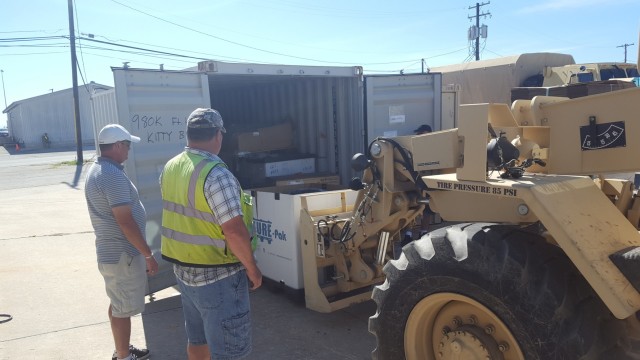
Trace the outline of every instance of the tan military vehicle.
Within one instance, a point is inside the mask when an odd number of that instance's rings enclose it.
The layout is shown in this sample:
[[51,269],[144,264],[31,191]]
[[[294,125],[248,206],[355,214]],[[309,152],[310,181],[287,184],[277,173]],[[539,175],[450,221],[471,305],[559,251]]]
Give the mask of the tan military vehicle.
[[[369,330],[378,338],[373,357],[377,359],[623,359],[640,357],[640,324],[637,317],[640,306],[640,200],[631,181],[606,178],[608,173],[640,171],[640,89],[634,88],[579,98],[536,97],[513,110],[506,104],[461,105],[458,128],[423,135],[376,139],[369,145],[367,154],[354,156],[354,168],[364,171],[361,179],[354,179],[352,187],[359,191],[353,210],[303,214],[309,221],[301,221],[301,238],[305,269],[306,303],[324,312],[366,299],[372,287],[377,310],[369,322]],[[427,207],[446,222],[431,225],[430,232],[398,249],[404,229],[411,228]]]
[[543,72],[543,87],[559,86],[580,83],[584,83],[596,81],[604,81],[612,79],[621,79],[632,78],[640,76],[636,64],[626,63],[589,63],[587,64],[576,64],[560,66],[545,66]]

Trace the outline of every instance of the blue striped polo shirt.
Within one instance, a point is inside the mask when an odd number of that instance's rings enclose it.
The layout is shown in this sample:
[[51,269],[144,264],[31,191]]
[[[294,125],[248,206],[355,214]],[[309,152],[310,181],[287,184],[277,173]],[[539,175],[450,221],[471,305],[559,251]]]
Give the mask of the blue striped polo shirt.
[[145,238],[146,213],[143,205],[140,200],[137,189],[129,179],[125,173],[122,165],[106,157],[99,157],[92,165],[87,174],[85,184],[85,197],[87,202],[90,218],[95,232],[98,263],[117,264],[123,251],[132,256],[140,255],[139,251],[127,240],[116,221],[111,209],[123,205],[130,205],[133,217],[142,234]]

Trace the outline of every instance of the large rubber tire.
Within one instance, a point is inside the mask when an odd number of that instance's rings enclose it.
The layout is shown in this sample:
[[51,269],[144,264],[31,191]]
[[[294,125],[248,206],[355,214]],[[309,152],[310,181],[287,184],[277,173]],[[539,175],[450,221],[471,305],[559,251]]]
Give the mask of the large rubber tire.
[[[373,359],[452,359],[473,358],[545,360],[560,359],[632,359],[638,357],[636,344],[631,338],[625,321],[614,318],[559,247],[546,242],[538,235],[510,226],[474,223],[457,225],[437,230],[424,237],[405,246],[399,259],[391,261],[385,266],[386,282],[373,290],[373,298],[377,304],[377,313],[369,319],[369,331],[377,337],[377,346],[373,353]],[[460,346],[468,352],[477,352],[472,356],[459,358]],[[443,327],[443,319],[449,322]]]

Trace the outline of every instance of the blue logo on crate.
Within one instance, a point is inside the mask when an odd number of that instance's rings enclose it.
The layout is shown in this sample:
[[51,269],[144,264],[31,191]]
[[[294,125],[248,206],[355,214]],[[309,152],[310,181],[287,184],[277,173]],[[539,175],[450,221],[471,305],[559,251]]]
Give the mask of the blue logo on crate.
[[286,241],[287,237],[285,232],[274,229],[272,231],[272,222],[258,219],[254,219],[254,227],[255,233],[261,243],[266,241],[270,245],[274,239],[277,240]]

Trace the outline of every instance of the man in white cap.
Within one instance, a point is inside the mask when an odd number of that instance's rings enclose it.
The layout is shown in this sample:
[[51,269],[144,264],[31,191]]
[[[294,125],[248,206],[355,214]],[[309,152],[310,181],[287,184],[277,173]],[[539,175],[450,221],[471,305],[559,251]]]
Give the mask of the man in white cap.
[[251,197],[243,192],[237,180],[218,156],[225,131],[221,115],[215,109],[199,108],[191,113],[187,121],[187,146],[183,152],[172,159],[166,164],[160,179],[163,203],[162,230],[162,258],[174,264],[174,271],[181,294],[188,343],[187,352],[189,360],[238,359],[248,356],[252,348],[249,291],[261,287],[262,275],[253,256],[251,244],[252,216]]
[[85,196],[96,238],[96,250],[99,269],[104,278],[107,295],[110,299],[108,314],[116,349],[112,357],[113,360],[120,359],[134,360],[149,358],[148,349],[138,349],[130,344],[131,324],[130,317],[141,313],[144,309],[144,300],[147,279],[146,274],[155,275],[158,269],[158,265],[145,239],[146,212],[135,187],[125,173],[122,164],[128,157],[128,153],[132,142],[139,142],[141,138],[131,135],[122,125],[109,124],[100,131],[98,138],[100,155],[90,168],[87,175],[85,185]]

